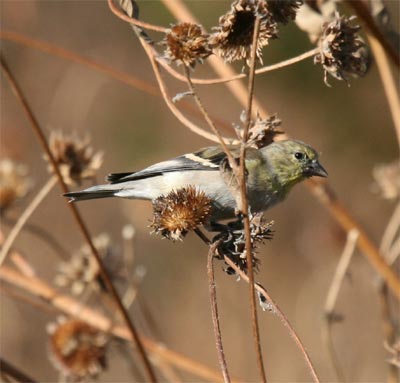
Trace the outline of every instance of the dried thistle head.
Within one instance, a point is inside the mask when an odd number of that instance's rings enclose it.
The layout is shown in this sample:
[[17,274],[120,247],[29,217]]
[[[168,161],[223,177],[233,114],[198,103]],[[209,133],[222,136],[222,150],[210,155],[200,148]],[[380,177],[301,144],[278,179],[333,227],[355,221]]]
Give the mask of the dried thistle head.
[[[75,135],[66,135],[61,132],[52,132],[50,136],[49,143],[50,149],[58,165],[65,182],[68,184],[80,184],[85,179],[90,179],[94,178],[103,161],[103,154],[100,152],[94,153],[93,149],[90,145],[90,140],[88,137],[80,138]],[[48,170],[53,171],[51,164]]]
[[323,33],[319,43],[320,52],[314,58],[314,63],[320,63],[324,69],[324,82],[329,86],[327,79],[328,74],[337,79],[347,81],[347,76],[351,75],[355,77],[361,77],[365,75],[368,69],[369,63],[369,58],[365,43],[357,33],[360,28],[358,25],[351,26],[350,23],[355,17],[338,16],[337,12],[335,20],[324,25]]
[[167,34],[163,42],[166,46],[165,57],[170,60],[192,68],[198,63],[202,63],[212,52],[208,42],[208,35],[203,33],[202,28],[198,25],[190,23],[180,23],[173,26],[172,27]]
[[374,185],[376,190],[380,193],[382,197],[386,199],[393,200],[400,197],[400,161],[397,160],[393,162],[388,164],[381,164],[374,167],[373,172],[373,176],[375,180],[376,185]]
[[50,357],[56,369],[61,372],[64,376],[77,380],[96,376],[106,368],[106,348],[108,341],[106,334],[82,321],[74,319],[67,319],[64,317],[59,317],[57,323],[50,323],[47,328],[49,335],[49,349]]
[[[218,258],[223,259],[225,255],[232,260],[241,270],[247,273],[248,267],[245,246],[245,234],[242,222],[239,220],[228,225],[226,229],[213,238],[212,243],[219,242],[216,251]],[[268,239],[272,239],[273,233],[272,228],[273,222],[267,222],[261,212],[250,216],[250,233],[252,249],[254,252],[259,244]],[[253,266],[257,272],[260,261],[253,253]],[[235,270],[228,266],[225,270],[227,274],[236,274]]]
[[210,43],[219,55],[228,62],[244,59],[248,60],[250,55],[256,17],[260,17],[260,29],[257,44],[256,54],[258,59],[262,62],[262,48],[268,44],[269,40],[277,37],[277,24],[269,11],[265,0],[236,0],[231,5],[231,9],[219,19],[219,26],[214,28],[214,32],[210,37]]
[[270,13],[272,18],[278,23],[284,24],[286,25],[290,20],[295,20],[297,12],[300,7],[303,3],[303,0],[267,0],[267,8]]
[[31,181],[28,176],[28,170],[25,165],[16,163],[10,159],[6,158],[1,160],[0,161],[0,214],[4,213],[12,204],[26,195],[31,187]]
[[[57,286],[70,289],[73,295],[79,296],[86,290],[88,286],[99,287],[104,288],[98,264],[91,251],[88,245],[84,244],[67,262],[61,262],[58,268],[58,272],[55,278],[55,283]],[[106,268],[113,280],[123,279],[124,261],[121,253],[112,243],[108,234],[104,233],[94,238],[93,242],[101,257]]]
[[159,197],[153,201],[153,219],[151,226],[156,233],[160,233],[165,237],[172,240],[182,240],[185,235],[190,231],[195,229],[206,222],[211,213],[211,199],[202,191],[196,190],[196,188],[190,185],[174,191],[171,191],[168,195]]
[[279,130],[282,122],[276,115],[271,116],[266,119],[262,119],[258,115],[256,120],[252,122],[249,131],[248,145],[252,146],[259,149],[266,146],[270,144],[274,141],[275,136],[283,133],[283,131]]

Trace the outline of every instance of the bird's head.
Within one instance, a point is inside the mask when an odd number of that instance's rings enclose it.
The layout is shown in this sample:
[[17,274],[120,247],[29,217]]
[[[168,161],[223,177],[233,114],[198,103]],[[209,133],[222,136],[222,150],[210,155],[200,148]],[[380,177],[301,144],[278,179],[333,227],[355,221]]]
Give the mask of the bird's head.
[[318,153],[311,147],[303,142],[291,140],[276,142],[264,148],[266,157],[268,162],[273,169],[274,174],[276,175],[280,184],[289,187],[305,179],[313,176],[326,177],[329,175],[319,162]]

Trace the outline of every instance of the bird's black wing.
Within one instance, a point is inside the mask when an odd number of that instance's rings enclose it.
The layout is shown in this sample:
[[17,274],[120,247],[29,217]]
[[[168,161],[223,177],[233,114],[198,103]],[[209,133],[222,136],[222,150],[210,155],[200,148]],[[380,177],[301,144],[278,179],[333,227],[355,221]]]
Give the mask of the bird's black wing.
[[158,163],[140,171],[131,173],[112,173],[107,176],[107,181],[113,184],[143,179],[151,177],[159,176],[165,173],[181,171],[201,171],[199,170],[215,171],[219,170],[219,166],[221,162],[226,156],[220,147],[207,147],[209,148],[202,149],[197,152],[183,155],[174,159],[167,161]]

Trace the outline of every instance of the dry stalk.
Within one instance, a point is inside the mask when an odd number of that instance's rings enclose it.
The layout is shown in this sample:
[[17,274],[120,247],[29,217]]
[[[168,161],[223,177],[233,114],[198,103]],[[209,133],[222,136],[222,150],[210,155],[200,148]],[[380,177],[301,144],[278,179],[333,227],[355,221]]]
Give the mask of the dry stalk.
[[368,39],[375,58],[380,76],[391,113],[395,129],[399,147],[400,147],[400,101],[396,86],[397,81],[395,80],[390,68],[389,61],[386,54],[384,49],[378,41],[372,34],[368,34]]
[[241,213],[243,214],[243,218],[245,237],[245,249],[248,267],[249,285],[250,305],[252,322],[253,338],[259,372],[262,381],[267,382],[266,377],[263,359],[260,337],[260,333],[257,314],[256,297],[254,286],[254,274],[253,259],[250,228],[249,205],[247,195],[246,172],[245,157],[246,159],[246,146],[251,120],[254,91],[254,86],[257,42],[260,25],[260,17],[255,18],[249,68],[248,96],[246,116],[240,149],[240,161],[238,177],[240,188]]
[[214,273],[214,269],[213,262],[215,251],[219,243],[217,242],[210,246],[207,258],[207,271],[209,283],[210,302],[211,306],[212,317],[214,333],[219,363],[224,380],[225,383],[231,382],[230,378],[225,355],[222,342],[221,329],[220,329],[218,309],[217,303],[216,288]]
[[[29,278],[14,270],[7,266],[0,267],[0,280],[6,282],[27,292],[32,295],[39,297],[44,302],[67,315],[81,320],[102,331],[111,333],[115,336],[130,342],[133,340],[130,330],[127,326],[119,325],[114,325],[112,321],[102,313],[83,304],[71,297],[66,295],[60,294],[52,287],[44,281],[39,278]],[[148,352],[160,358],[173,365],[191,373],[202,379],[214,382],[222,382],[219,371],[214,370],[183,355],[169,349],[163,344],[155,342],[148,338],[141,336],[141,341]]]
[[[319,48],[315,48],[311,50],[294,57],[277,63],[265,66],[255,70],[256,75],[265,73],[286,67],[302,61],[308,58],[312,57],[319,52]],[[249,76],[245,73],[241,73],[230,77],[209,79],[196,78],[192,77],[191,79],[193,84],[200,85],[213,85],[222,84],[243,79]],[[163,67],[168,73],[178,80],[182,81],[186,81],[186,78],[178,72],[165,62],[163,58],[158,57],[157,60]]]
[[[260,284],[256,283],[254,285],[255,290],[261,294],[269,304],[272,309],[271,311],[279,318],[281,322],[288,330],[288,332],[294,341],[296,345],[300,351],[304,359],[311,376],[314,383],[320,383],[320,381],[317,374],[310,357],[296,332],[283,312],[276,303],[271,297],[266,290]],[[249,283],[249,277],[228,257],[224,255],[224,260],[240,277],[240,278]]]
[[17,237],[29,219],[40,204],[45,198],[57,183],[57,177],[51,176],[50,178],[38,192],[27,207],[25,209],[13,227],[5,240],[0,252],[0,267],[4,262],[8,253]]
[[322,329],[322,339],[327,351],[335,372],[337,381],[340,382],[344,382],[345,378],[336,353],[334,348],[332,334],[332,326],[335,316],[335,310],[334,310],[341,286],[343,282],[352,257],[353,256],[359,234],[357,230],[353,229],[348,234],[346,243],[339,261],[327,295],[324,310],[324,317]]
[[17,381],[18,382],[25,383],[29,382],[30,383],[34,383],[38,381],[29,376],[24,372],[4,359],[0,357],[0,370],[2,375],[4,374],[11,377]]
[[[155,375],[139,337],[137,331],[114,286],[98,252],[94,245],[88,230],[75,204],[68,204],[78,226],[89,246],[97,262],[102,277],[108,290],[111,295],[131,334],[138,351],[146,372],[149,381],[154,382],[156,381]],[[64,193],[67,193],[69,190],[64,180],[54,157],[48,145],[47,140],[42,130],[20,88],[14,77],[8,67],[3,57],[1,55],[1,66],[6,77],[8,79],[13,92],[20,103],[33,129],[37,135],[45,153],[50,160],[51,163]]]
[[166,28],[155,25],[141,21],[136,18],[134,18],[130,17],[125,14],[114,4],[113,0],[108,0],[108,4],[110,9],[117,17],[130,24],[133,24],[139,27],[146,28],[144,29],[152,30],[157,32],[166,33],[168,29]]
[[[334,192],[327,182],[317,182],[314,180],[309,180],[306,184],[314,195],[316,195],[322,204],[325,205],[338,224],[347,232],[356,227],[360,234],[357,245],[363,254],[381,277],[387,281],[390,288],[397,298],[400,298],[400,280],[386,262],[382,258],[380,252],[362,227],[353,217],[345,206],[340,203],[336,197]],[[170,1],[168,0],[162,0],[167,9],[179,20],[199,23],[181,0]],[[222,78],[227,77],[231,77],[235,75],[231,67],[225,64],[222,60],[217,57],[210,57],[208,61],[214,69]],[[232,82],[227,84],[232,93],[237,99],[243,107],[246,107],[246,87],[240,82]],[[267,117],[268,113],[264,107],[255,99],[253,101],[253,109],[258,111],[262,116]],[[281,134],[278,139],[289,139],[287,135]],[[360,2],[349,1],[350,6]]]

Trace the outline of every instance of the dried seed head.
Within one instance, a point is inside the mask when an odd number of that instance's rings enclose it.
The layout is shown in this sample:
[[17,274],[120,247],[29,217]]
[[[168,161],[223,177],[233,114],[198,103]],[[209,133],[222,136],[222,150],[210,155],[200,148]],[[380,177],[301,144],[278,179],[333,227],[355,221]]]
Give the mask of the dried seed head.
[[386,199],[393,200],[400,197],[400,161],[395,161],[388,164],[381,164],[374,167],[373,172],[373,176],[375,180],[376,184],[374,188],[382,197]]
[[270,11],[271,16],[277,23],[286,24],[291,20],[295,20],[297,11],[298,11],[299,7],[303,4],[303,0],[267,0],[267,6],[269,13]]
[[[76,136],[67,136],[60,132],[52,132],[49,142],[50,149],[58,165],[65,182],[68,184],[80,184],[85,179],[90,179],[95,177],[96,172],[101,166],[103,159],[103,154],[100,152],[94,153],[93,148],[89,146],[90,142],[89,137],[79,138]],[[51,164],[48,170],[53,171]]]
[[[90,285],[94,287],[104,287],[97,261],[92,254],[91,250],[86,243],[75,253],[72,256],[68,262],[61,262],[58,268],[58,272],[55,278],[55,283],[57,286],[70,289],[72,295],[81,295],[87,288]],[[114,247],[108,234],[103,233],[93,239],[93,242],[101,257],[106,268],[113,280],[123,279],[124,261],[121,252]]]
[[51,323],[48,327],[48,331],[50,335],[49,344],[50,357],[56,369],[64,375],[73,379],[80,379],[97,376],[106,366],[106,347],[108,340],[106,335],[102,332],[82,321],[73,319],[67,319],[62,317],[58,319],[58,323]]
[[26,166],[15,162],[10,159],[7,158],[0,160],[0,213],[4,213],[13,203],[22,198],[27,194],[32,184],[31,180],[27,177],[28,171]]
[[257,16],[260,17],[260,29],[257,44],[256,54],[261,63],[262,48],[268,44],[270,39],[277,37],[277,25],[271,14],[268,10],[267,5],[265,0],[236,0],[231,5],[231,10],[219,18],[219,26],[214,28],[215,32],[210,37],[210,44],[215,48],[217,53],[228,62],[243,59],[249,60],[254,29],[255,20]]
[[175,191],[171,191],[168,195],[159,197],[153,201],[153,221],[151,226],[157,234],[158,233],[169,239],[176,240],[182,240],[185,235],[190,231],[205,223],[211,213],[211,202],[210,198],[206,196],[204,192],[196,190],[193,186],[188,186]]
[[342,16],[336,13],[336,19],[330,23],[325,24],[322,36],[319,43],[320,52],[314,57],[314,62],[322,64],[324,71],[324,82],[329,86],[327,79],[327,73],[339,80],[345,80],[347,83],[347,75],[349,74],[358,77],[366,75],[369,64],[369,57],[365,44],[361,38],[357,33],[361,27],[357,26],[351,26],[350,23],[355,17],[353,16],[349,18]]
[[[247,273],[248,267],[245,246],[245,235],[242,221],[236,221],[227,226],[225,231],[223,231],[212,239],[213,244],[218,241],[220,242],[216,250],[218,256],[221,260],[226,256],[232,260],[240,269]],[[272,228],[273,222],[266,222],[262,213],[258,213],[250,217],[250,234],[253,253],[253,266],[257,272],[260,263],[259,259],[255,256],[254,252],[259,244],[264,242],[267,239],[272,239],[273,233]],[[227,274],[236,274],[235,270],[228,266],[225,270]]]
[[171,61],[175,61],[179,64],[183,64],[188,67],[194,67],[196,63],[202,63],[212,52],[208,42],[208,34],[203,34],[202,29],[199,25],[188,23],[181,23],[173,26],[167,34],[163,42],[167,47],[165,53],[165,57]]
[[252,146],[259,149],[266,146],[270,144],[274,141],[275,136],[283,133],[283,131],[279,130],[282,122],[276,115],[274,115],[266,119],[262,119],[258,115],[256,121],[252,121],[249,131],[248,145]]

